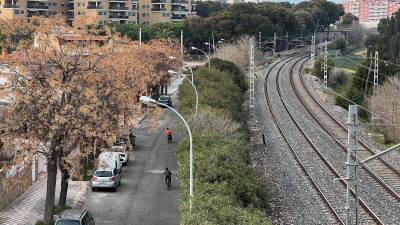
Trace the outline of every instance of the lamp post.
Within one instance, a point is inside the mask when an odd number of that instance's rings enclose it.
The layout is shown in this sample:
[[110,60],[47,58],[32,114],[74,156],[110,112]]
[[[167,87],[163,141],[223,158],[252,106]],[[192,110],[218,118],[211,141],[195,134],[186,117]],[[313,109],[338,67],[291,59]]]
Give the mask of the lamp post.
[[194,90],[196,95],[195,112],[195,126],[197,122],[198,107],[198,105],[199,99],[197,89],[193,82],[194,81],[192,81],[185,76],[184,74],[180,74],[175,71],[171,70],[168,70],[168,73],[171,75],[177,75],[189,81],[189,82],[192,86]]
[[200,51],[204,54],[206,55],[208,61],[208,65],[210,68],[210,60],[208,54],[204,51],[195,47],[191,47],[192,50],[196,50]]
[[193,153],[192,134],[189,125],[181,114],[173,108],[165,104],[159,102],[149,97],[145,96],[141,96],[139,99],[142,103],[147,104],[157,104],[166,107],[171,110],[177,115],[178,115],[185,125],[189,136],[189,146],[190,150],[189,155],[189,165],[190,169],[189,180],[189,209],[190,213],[192,209],[193,189]]
[[191,81],[194,82],[194,76],[192,68],[193,67],[189,66],[191,65],[181,59],[177,58],[173,56],[169,56],[169,59],[173,60],[177,60],[181,61],[183,66],[186,68],[186,67],[189,68],[189,69],[191,73]]
[[213,46],[212,47],[214,51],[217,51],[218,55],[219,60],[221,58],[220,51],[219,52],[218,47],[217,49],[214,45],[207,42],[204,43],[204,44],[209,46]]

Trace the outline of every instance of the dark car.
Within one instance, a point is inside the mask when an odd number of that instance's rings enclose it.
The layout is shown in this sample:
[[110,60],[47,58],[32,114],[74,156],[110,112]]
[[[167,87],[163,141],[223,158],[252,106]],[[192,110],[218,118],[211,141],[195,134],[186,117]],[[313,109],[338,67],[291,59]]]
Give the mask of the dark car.
[[58,218],[55,224],[56,225],[95,225],[95,223],[94,219],[92,215],[89,211],[82,209],[72,209],[70,210],[65,210]]
[[168,95],[161,95],[158,100],[158,102],[169,106],[172,107],[172,98]]

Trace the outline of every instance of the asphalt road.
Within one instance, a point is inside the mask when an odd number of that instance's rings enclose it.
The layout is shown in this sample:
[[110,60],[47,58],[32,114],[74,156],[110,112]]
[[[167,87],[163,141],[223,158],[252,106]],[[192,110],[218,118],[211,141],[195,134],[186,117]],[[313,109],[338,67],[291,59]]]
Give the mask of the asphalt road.
[[[176,171],[177,165],[175,157],[175,148],[177,143],[176,126],[176,117],[165,109],[165,113],[160,120],[159,128],[153,129],[149,129],[148,119],[146,119],[135,129],[136,141],[136,146],[134,152],[134,160],[129,162],[123,169],[122,176],[122,183],[116,193],[109,191],[98,191],[94,192],[90,191],[83,207],[90,210],[93,214],[97,225],[178,225],[180,220],[179,207],[179,185],[176,179]],[[173,171],[172,184],[172,188],[168,191],[164,181],[163,170],[168,167]],[[163,133],[167,126],[172,130],[174,139],[172,144],[167,144],[167,140]]]

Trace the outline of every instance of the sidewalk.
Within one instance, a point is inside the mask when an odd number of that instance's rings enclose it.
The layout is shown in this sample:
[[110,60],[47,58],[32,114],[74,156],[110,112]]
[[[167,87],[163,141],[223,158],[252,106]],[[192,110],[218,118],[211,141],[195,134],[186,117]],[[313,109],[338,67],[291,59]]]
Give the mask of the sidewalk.
[[[7,207],[0,211],[0,225],[34,225],[37,220],[43,219],[44,210],[45,202],[47,180],[46,177],[42,177],[36,182],[24,193],[7,206]],[[74,207],[75,205],[79,203],[83,195],[87,192],[88,182],[78,181],[70,181],[69,186],[67,200],[67,205]],[[60,188],[60,176],[57,180],[56,197],[56,202],[57,204]]]
[[180,77],[172,81],[170,85],[168,85],[167,92],[168,95],[172,95],[173,94],[177,91],[178,91],[178,89],[181,83],[183,82],[184,78]]

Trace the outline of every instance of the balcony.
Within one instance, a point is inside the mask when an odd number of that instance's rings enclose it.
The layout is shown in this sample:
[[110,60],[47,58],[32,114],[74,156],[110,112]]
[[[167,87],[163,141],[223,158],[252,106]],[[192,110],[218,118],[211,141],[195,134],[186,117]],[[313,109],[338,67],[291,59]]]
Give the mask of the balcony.
[[152,0],[151,2],[154,4],[165,4],[166,2],[166,0]]
[[170,18],[175,21],[180,21],[184,19],[185,19],[185,17],[173,16]]
[[4,8],[20,8],[20,6],[15,4],[9,4],[11,3],[7,4],[7,2],[4,6]]
[[171,0],[171,3],[174,4],[188,4],[188,1],[184,0]]
[[176,11],[181,12],[188,12],[188,9],[184,8],[172,8],[171,11],[174,12],[178,12]]
[[128,2],[128,0],[109,0],[109,2]]
[[31,11],[27,10],[27,17],[30,18],[34,16],[41,16],[48,17],[48,13],[43,11]]
[[103,9],[103,6],[97,5],[98,6],[94,5],[89,5],[88,4],[87,9],[95,9],[96,10],[101,9],[99,10]]
[[109,9],[111,11],[118,11],[119,10],[124,11],[128,10],[128,7],[122,6],[110,6]]
[[50,8],[46,5],[42,4],[28,3],[27,5],[27,9],[32,9],[43,10],[47,10]]
[[128,16],[122,15],[109,15],[109,18],[112,19],[128,19]]
[[156,12],[161,12],[166,11],[166,8],[152,8],[151,11]]

